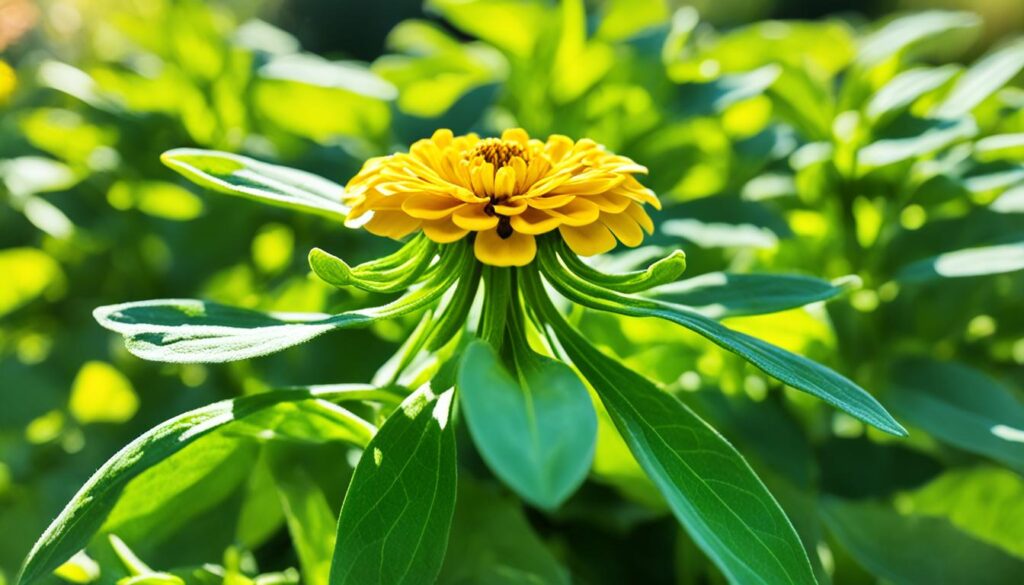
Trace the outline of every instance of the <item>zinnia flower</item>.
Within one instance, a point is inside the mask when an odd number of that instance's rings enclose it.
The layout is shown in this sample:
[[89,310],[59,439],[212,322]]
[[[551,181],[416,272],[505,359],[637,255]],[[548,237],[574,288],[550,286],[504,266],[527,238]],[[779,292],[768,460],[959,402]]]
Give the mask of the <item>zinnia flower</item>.
[[574,252],[585,257],[612,251],[617,241],[634,248],[655,228],[644,208],[645,203],[660,209],[659,199],[633,176],[648,170],[628,158],[611,153],[590,138],[576,141],[561,135],[551,135],[546,142],[530,138],[523,129],[507,129],[500,138],[481,138],[475,134],[456,136],[444,128],[413,144],[409,152],[369,159],[347,186],[347,201],[352,207],[349,220],[377,235],[400,239],[420,229],[433,242],[444,244],[455,242],[473,233],[475,258],[493,266],[524,266],[534,259],[537,249],[535,237],[556,230]]

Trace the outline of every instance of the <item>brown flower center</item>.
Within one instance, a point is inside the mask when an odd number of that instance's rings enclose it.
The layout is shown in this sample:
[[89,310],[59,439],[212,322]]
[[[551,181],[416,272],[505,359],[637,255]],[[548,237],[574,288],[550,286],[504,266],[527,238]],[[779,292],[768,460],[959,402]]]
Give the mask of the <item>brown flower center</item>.
[[519,143],[506,141],[496,138],[488,138],[479,142],[471,152],[469,157],[471,161],[473,158],[480,157],[492,164],[495,168],[499,168],[509,165],[514,157],[519,157],[526,161],[528,160],[526,149],[522,147]]

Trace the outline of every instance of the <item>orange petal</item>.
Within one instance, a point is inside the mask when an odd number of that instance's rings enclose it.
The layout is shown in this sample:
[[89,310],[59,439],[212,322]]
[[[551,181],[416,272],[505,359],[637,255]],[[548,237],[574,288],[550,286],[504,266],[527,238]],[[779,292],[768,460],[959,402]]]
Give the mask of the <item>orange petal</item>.
[[576,253],[582,256],[591,256],[608,252],[616,246],[616,239],[608,228],[603,223],[592,223],[587,225],[576,227],[565,225],[559,226],[559,231],[567,244]]
[[500,237],[495,229],[477,233],[474,248],[475,255],[478,260],[486,264],[496,266],[523,266],[530,263],[536,255],[536,242],[534,236],[513,231],[511,236],[504,239]]
[[453,213],[452,220],[458,227],[472,231],[481,231],[495,228],[498,224],[499,218],[494,215],[490,215],[485,212],[486,205],[481,204],[479,205],[467,205],[460,208]]
[[431,240],[437,243],[444,244],[455,242],[465,236],[469,232],[456,225],[449,219],[442,219],[440,220],[424,222],[422,226],[424,234]]

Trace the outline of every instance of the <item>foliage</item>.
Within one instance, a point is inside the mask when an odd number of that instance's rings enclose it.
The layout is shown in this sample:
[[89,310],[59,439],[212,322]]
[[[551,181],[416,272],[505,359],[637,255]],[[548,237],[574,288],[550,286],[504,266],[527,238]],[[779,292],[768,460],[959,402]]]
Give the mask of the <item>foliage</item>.
[[[56,2],[44,2],[39,24],[0,59],[0,482],[0,582],[144,583],[308,583],[425,582],[457,583],[954,582],[1012,583],[1024,570],[1024,448],[1024,107],[1024,44],[1017,38],[979,45],[980,18],[965,12],[928,11],[863,23],[845,20],[765,21],[723,30],[661,0],[429,0],[424,18],[403,21],[390,32],[385,53],[369,64],[314,55],[247,4],[104,0],[74,4],[81,29],[69,30]],[[343,226],[342,185],[366,158],[398,150],[442,127],[494,136],[516,125],[537,136],[589,137],[651,169],[644,181],[666,203],[645,246],[584,261],[552,242],[510,283],[457,247],[427,267],[440,248],[420,237],[399,245]],[[503,321],[486,303],[522,304],[527,321]]]

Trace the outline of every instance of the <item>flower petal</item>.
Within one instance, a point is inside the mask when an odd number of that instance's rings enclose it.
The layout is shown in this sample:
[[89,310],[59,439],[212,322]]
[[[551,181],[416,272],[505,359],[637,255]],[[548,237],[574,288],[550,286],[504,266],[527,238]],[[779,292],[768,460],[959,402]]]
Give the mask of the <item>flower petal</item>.
[[460,200],[453,197],[442,197],[431,195],[414,195],[407,198],[402,204],[401,209],[410,216],[416,218],[430,220],[436,220],[448,217],[456,210],[465,204]]
[[506,198],[515,194],[516,177],[514,169],[509,166],[504,166],[499,168],[495,176],[494,193],[497,198]]
[[563,223],[570,226],[583,226],[597,221],[601,212],[599,206],[588,199],[590,198],[577,198],[572,201],[556,209],[547,210],[548,213],[562,219]]
[[510,237],[504,239],[500,237],[495,229],[477,233],[474,248],[475,255],[478,260],[486,264],[496,266],[525,266],[533,260],[536,254],[536,242],[534,236],[513,231]]
[[454,242],[464,237],[469,231],[461,228],[452,222],[451,219],[442,219],[440,220],[423,222],[422,228],[425,235],[431,240],[437,243],[445,244]]
[[406,213],[399,211],[395,211],[375,210],[372,217],[363,225],[368,231],[376,235],[396,239],[401,239],[419,228],[422,222],[418,219],[410,217]]
[[654,234],[655,225],[641,204],[633,202],[626,210],[626,213],[635,221],[650,235]]
[[510,224],[513,230],[527,234],[538,235],[552,231],[559,226],[562,222],[561,218],[550,214],[549,212],[535,209],[527,209],[524,213],[510,217]]
[[629,247],[635,247],[641,244],[644,236],[643,231],[636,221],[631,218],[628,214],[624,213],[616,214],[602,213],[600,217],[600,221],[609,228],[618,240]]
[[549,195],[545,196],[530,198],[526,200],[528,205],[536,209],[550,209],[562,207],[577,197],[574,195]]
[[500,138],[504,141],[514,142],[519,144],[524,147],[528,146],[529,137],[526,131],[521,128],[514,128],[510,129],[506,129],[502,134]]
[[472,231],[481,231],[495,228],[500,220],[497,216],[487,214],[485,210],[486,205],[482,204],[478,205],[465,205],[454,212],[452,216],[452,220],[458,227]]
[[559,231],[566,242],[573,251],[582,256],[591,256],[608,252],[616,246],[616,239],[608,228],[603,223],[592,223],[587,225],[576,227],[565,225],[559,226]]

